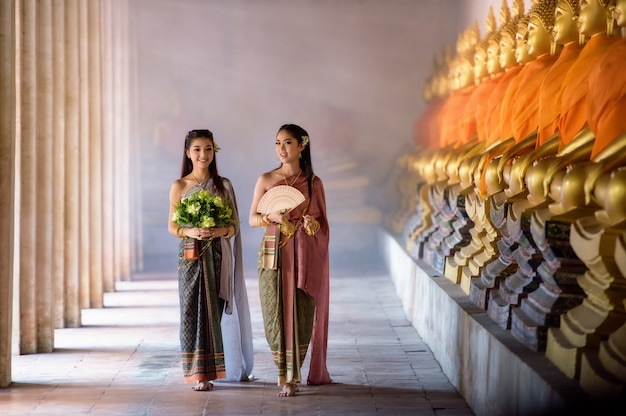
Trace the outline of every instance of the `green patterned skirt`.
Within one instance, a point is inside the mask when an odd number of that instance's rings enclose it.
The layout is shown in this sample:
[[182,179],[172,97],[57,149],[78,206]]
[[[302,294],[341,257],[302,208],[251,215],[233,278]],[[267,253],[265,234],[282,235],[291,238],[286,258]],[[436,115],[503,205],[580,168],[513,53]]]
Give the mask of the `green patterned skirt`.
[[[315,308],[315,301],[295,286],[297,281],[295,273],[283,273],[281,269],[281,258],[280,253],[282,249],[278,251],[278,270],[263,269],[262,247],[259,252],[258,272],[259,276],[259,290],[266,338],[271,350],[273,358],[278,370],[278,385],[282,386],[286,384],[302,382],[301,367],[306,355],[312,332]],[[291,279],[284,277],[290,275]]]
[[221,244],[212,244],[204,241],[200,242],[201,255],[199,259],[190,261],[185,259],[183,255],[184,240],[180,243],[178,272],[179,278],[180,316],[180,341],[184,380],[187,383],[212,380],[226,376],[222,336],[220,323],[224,307],[224,301],[218,297],[220,286],[219,272],[221,265]]

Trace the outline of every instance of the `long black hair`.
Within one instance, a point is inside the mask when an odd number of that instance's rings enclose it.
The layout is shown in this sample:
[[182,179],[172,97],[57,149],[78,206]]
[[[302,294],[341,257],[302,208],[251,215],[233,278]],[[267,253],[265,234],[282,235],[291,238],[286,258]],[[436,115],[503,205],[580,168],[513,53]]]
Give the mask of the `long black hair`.
[[301,152],[301,156],[299,159],[300,168],[304,171],[307,177],[309,197],[312,195],[312,189],[311,185],[314,174],[312,165],[310,148],[311,144],[309,136],[306,130],[295,124],[283,124],[278,130],[277,134],[282,131],[286,131],[300,143],[306,142],[304,148]]
[[223,196],[225,193],[222,177],[218,173],[216,158],[215,143],[212,131],[205,129],[196,129],[188,132],[185,138],[185,143],[182,162],[181,175],[181,179],[192,172],[193,168],[193,164],[191,160],[187,155],[187,153],[193,140],[199,138],[206,138],[211,140],[214,148],[214,156],[212,161],[209,166],[209,173],[215,187],[219,194]]

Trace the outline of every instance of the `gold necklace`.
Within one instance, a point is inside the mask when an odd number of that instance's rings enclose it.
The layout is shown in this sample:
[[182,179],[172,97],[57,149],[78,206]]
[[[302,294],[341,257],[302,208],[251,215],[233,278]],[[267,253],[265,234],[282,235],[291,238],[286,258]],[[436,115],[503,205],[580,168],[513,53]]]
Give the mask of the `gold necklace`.
[[192,173],[191,171],[192,176],[200,188],[201,190],[205,190],[205,189],[198,180],[195,176],[195,175],[192,170]]
[[291,184],[288,183],[287,178],[283,169],[281,169],[281,172],[284,178],[286,185],[290,186],[294,187],[293,186],[299,177],[302,171],[302,169],[300,170]]

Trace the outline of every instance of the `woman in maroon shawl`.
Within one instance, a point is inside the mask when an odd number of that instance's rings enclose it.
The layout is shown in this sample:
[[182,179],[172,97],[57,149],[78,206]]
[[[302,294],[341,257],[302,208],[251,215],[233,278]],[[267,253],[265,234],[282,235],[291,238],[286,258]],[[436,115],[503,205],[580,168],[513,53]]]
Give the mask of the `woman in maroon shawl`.
[[[301,367],[311,342],[311,358],[307,384],[313,385],[331,383],[326,364],[329,299],[329,260],[328,253],[329,235],[324,188],[321,179],[313,174],[308,133],[302,127],[292,124],[285,124],[278,131],[275,143],[276,152],[281,164],[278,168],[263,174],[257,180],[250,209],[249,222],[252,227],[261,226],[265,228],[264,238],[259,252],[259,289],[266,337],[278,370],[278,385],[284,387],[278,396],[294,396],[298,390],[297,384],[302,381]],[[305,201],[288,211],[259,212],[259,201],[268,190],[280,185],[294,187],[305,196]]]

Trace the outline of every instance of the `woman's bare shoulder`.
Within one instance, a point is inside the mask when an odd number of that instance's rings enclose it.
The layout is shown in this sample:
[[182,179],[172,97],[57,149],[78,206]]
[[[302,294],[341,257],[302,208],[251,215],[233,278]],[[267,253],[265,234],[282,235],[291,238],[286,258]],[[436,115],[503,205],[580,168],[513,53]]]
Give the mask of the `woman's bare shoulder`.
[[277,170],[273,170],[273,171],[266,172],[260,175],[258,179],[257,184],[261,186],[266,190],[279,180],[280,180],[280,175],[279,175]]
[[179,195],[183,196],[182,195],[193,186],[194,182],[188,178],[184,177],[179,179],[174,180],[171,186],[171,194]]

